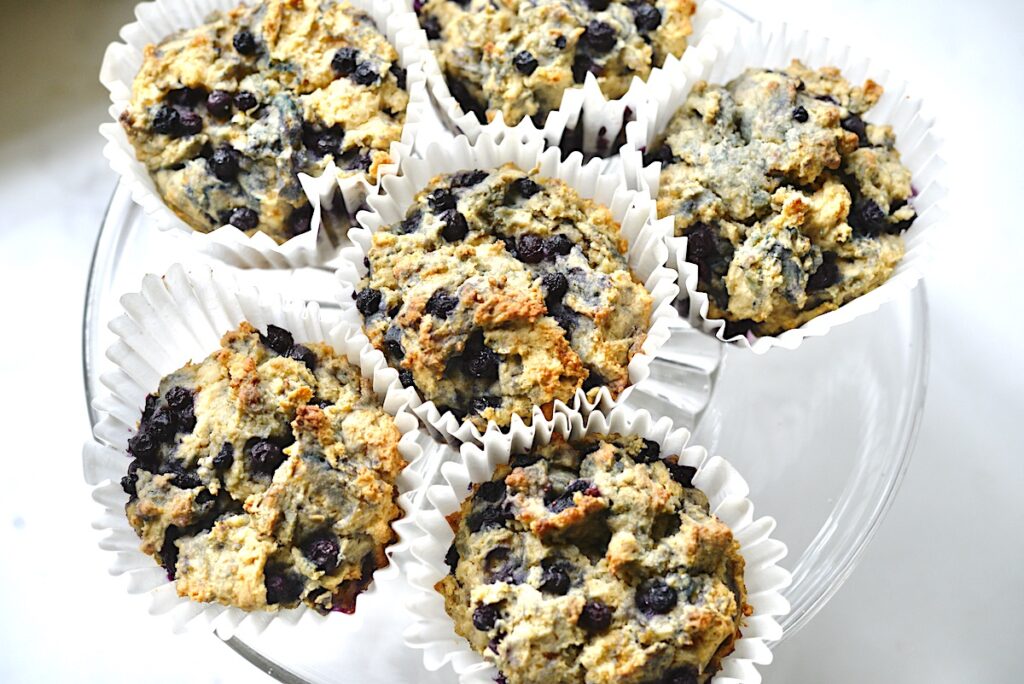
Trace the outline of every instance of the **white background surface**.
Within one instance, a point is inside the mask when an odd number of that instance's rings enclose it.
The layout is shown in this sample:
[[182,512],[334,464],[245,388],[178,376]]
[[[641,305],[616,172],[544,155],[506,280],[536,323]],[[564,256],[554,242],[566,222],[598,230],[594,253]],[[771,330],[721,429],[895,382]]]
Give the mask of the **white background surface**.
[[[1024,542],[1024,355],[1024,320],[1020,282],[1024,259],[1021,219],[1024,100],[1024,4],[1016,2],[843,2],[805,0],[745,1],[738,3],[753,14],[771,14],[870,51],[911,83],[930,105],[946,143],[950,218],[928,284],[932,315],[933,352],[930,393],[915,457],[894,508],[853,576],[810,626],[778,648],[776,663],[765,671],[766,682],[860,684],[864,682],[1007,683],[1024,681]],[[3,426],[0,508],[0,682],[270,682],[210,636],[173,636],[110,576],[88,524],[96,510],[81,479],[79,449],[88,429],[80,376],[79,342],[81,309],[90,250],[115,178],[104,162],[96,127],[105,117],[106,98],[96,79],[103,48],[132,17],[129,0],[0,1],[0,291],[4,307],[0,336],[0,414]]]

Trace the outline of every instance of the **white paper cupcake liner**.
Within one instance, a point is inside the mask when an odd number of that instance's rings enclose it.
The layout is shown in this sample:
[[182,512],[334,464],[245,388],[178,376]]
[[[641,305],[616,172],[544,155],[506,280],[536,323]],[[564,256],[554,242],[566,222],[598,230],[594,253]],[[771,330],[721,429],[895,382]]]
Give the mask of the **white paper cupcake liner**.
[[892,125],[902,161],[912,173],[914,192],[913,205],[919,216],[910,229],[903,234],[906,252],[890,279],[875,289],[792,330],[773,336],[725,336],[725,320],[708,318],[709,296],[697,289],[698,267],[685,260],[687,238],[670,235],[667,241],[670,249],[669,263],[678,269],[681,297],[689,301],[688,322],[724,341],[736,342],[761,355],[775,346],[794,350],[808,337],[822,336],[835,327],[878,309],[881,305],[913,289],[924,274],[930,258],[929,243],[945,215],[941,205],[947,192],[940,182],[946,165],[940,155],[941,141],[933,129],[934,119],[925,113],[922,101],[910,95],[907,82],[892,77],[889,71],[847,47],[782,24],[774,26],[755,24],[735,26],[702,42],[701,51],[687,51],[681,60],[674,60],[648,80],[648,105],[642,110],[644,115],[626,126],[627,142],[620,155],[628,186],[657,197],[661,164],[657,162],[643,168],[642,151],[654,144],[698,80],[724,84],[750,67],[784,68],[794,57],[812,67],[835,66],[854,84],[870,78],[882,85],[886,93],[864,118],[872,123]]
[[566,409],[556,410],[551,420],[535,420],[531,428],[520,427],[507,434],[488,431],[482,445],[463,444],[459,459],[441,465],[439,482],[427,488],[423,507],[412,518],[420,533],[411,543],[411,557],[403,563],[403,571],[418,594],[409,607],[417,618],[403,634],[406,645],[423,651],[424,666],[433,672],[450,661],[462,684],[491,684],[498,671],[471,648],[469,642],[455,632],[453,620],[445,612],[443,599],[433,586],[450,572],[444,560],[454,535],[445,517],[459,509],[472,484],[489,480],[498,465],[507,463],[510,456],[548,443],[555,432],[571,440],[595,433],[635,434],[659,442],[665,455],[678,455],[680,463],[698,468],[693,484],[707,494],[712,512],[731,528],[746,562],[745,579],[753,614],[746,619],[733,653],[723,660],[722,669],[713,680],[717,684],[757,684],[762,681],[756,665],[770,665],[773,655],[766,642],[778,640],[783,632],[776,618],[789,613],[789,603],[780,593],[792,582],[790,573],[778,565],[788,551],[783,543],[770,537],[777,523],[771,517],[754,518],[753,504],[747,498],[749,488],[741,476],[723,457],[709,457],[703,447],[686,445],[691,434],[682,428],[676,430],[668,417],[655,421],[649,414],[618,407],[608,414],[593,412],[586,415]]
[[[541,135],[550,146],[560,147],[564,154],[578,150],[588,156],[608,157],[618,152],[616,142],[626,121],[635,116],[647,103],[646,89],[641,79],[634,78],[627,92],[619,98],[609,100],[602,92],[595,77],[588,72],[584,84],[567,89],[558,108],[549,113],[542,129],[538,129],[529,118],[525,118],[514,127],[505,124],[500,111],[490,123],[482,125],[473,113],[464,111],[451,93],[433,50],[428,48],[430,53],[424,58],[424,68],[430,91],[449,127],[466,135],[473,143],[486,130],[495,140],[515,130],[522,136]],[[697,0],[697,10],[691,19],[693,31],[688,39],[687,52],[697,48],[705,36],[717,32],[718,23],[726,23],[730,19],[721,5],[714,0]],[[660,68],[653,68],[652,73],[659,72]]]
[[[624,401],[635,386],[650,374],[649,366],[657,351],[670,336],[670,324],[680,322],[673,303],[678,291],[675,272],[665,267],[667,255],[664,239],[671,227],[671,219],[656,220],[654,202],[645,194],[628,190],[618,174],[602,173],[600,159],[583,165],[581,154],[574,153],[561,162],[558,149],[544,149],[544,141],[535,136],[526,142],[507,135],[497,143],[485,132],[473,145],[462,135],[446,146],[430,145],[425,159],[407,158],[403,164],[402,175],[387,177],[383,183],[384,193],[368,198],[371,211],[359,213],[360,227],[351,229],[348,236],[354,244],[342,250],[337,274],[342,286],[337,295],[349,321],[361,320],[351,297],[367,270],[364,261],[372,242],[372,233],[403,218],[416,193],[436,175],[467,169],[493,169],[511,161],[526,172],[538,166],[540,175],[562,180],[583,196],[608,207],[629,244],[627,257],[630,266],[653,297],[649,332],[640,352],[633,357],[628,366],[630,384],[615,401],[607,388],[602,388],[593,402],[580,389],[570,403],[573,409],[599,407],[608,411],[617,402]],[[440,413],[433,402],[424,402],[414,389],[401,387],[397,371],[392,370],[387,401],[407,403],[432,434],[453,444],[466,441],[482,442],[481,432],[470,422],[461,422],[450,412]],[[513,426],[523,423],[518,416],[513,416]],[[542,413],[534,407],[534,418]]]
[[310,231],[294,237],[279,245],[266,234],[256,233],[251,237],[229,224],[208,233],[195,231],[165,204],[144,164],[139,162],[118,118],[130,103],[132,82],[142,65],[145,47],[181,30],[201,25],[212,12],[229,10],[239,4],[252,4],[257,0],[156,0],[139,4],[135,10],[137,21],[121,28],[122,41],[108,45],[101,68],[100,80],[110,93],[112,122],[101,124],[100,131],[106,140],[104,154],[130,190],[132,197],[158,229],[179,231],[194,241],[197,250],[239,268],[294,268],[323,265],[337,254],[339,237],[324,229],[322,214],[329,206],[337,213],[344,213],[334,206],[336,188],[350,217],[363,208],[366,195],[376,193],[380,177],[397,172],[401,159],[411,153],[417,133],[430,106],[423,61],[429,50],[416,18],[400,0],[349,0],[353,6],[369,13],[377,26],[398,52],[400,64],[407,70],[407,90],[409,98],[401,139],[393,143],[389,151],[394,163],[379,167],[377,184],[370,184],[363,174],[341,177],[333,163],[318,178],[299,173],[301,184],[314,209]]
[[[362,375],[380,385],[379,376],[388,371],[383,355],[372,347],[359,328],[332,322],[316,303],[292,302],[248,288],[240,289],[232,278],[203,266],[189,271],[176,264],[163,276],[145,276],[141,292],[125,295],[121,301],[126,313],[109,324],[117,339],[106,352],[116,369],[100,378],[110,393],[93,401],[100,418],[82,452],[85,481],[93,487],[93,497],[105,510],[92,526],[106,533],[99,546],[112,553],[110,573],[128,576],[127,591],[148,596],[150,614],[167,616],[176,632],[199,627],[215,628],[224,637],[243,623],[259,633],[274,619],[293,624],[342,619],[357,627],[362,621],[359,605],[376,600],[377,581],[358,597],[356,613],[324,616],[304,606],[274,613],[259,612],[247,613],[235,607],[200,603],[179,597],[163,569],[139,550],[140,541],[123,511],[128,498],[118,483],[128,467],[127,442],[135,430],[147,395],[157,389],[160,379],[192,360],[198,362],[220,347],[220,337],[245,320],[262,330],[270,322],[291,331],[299,342],[326,342],[360,368]],[[401,435],[399,451],[408,464],[398,478],[399,504],[406,516],[412,511],[412,496],[421,483],[420,471],[422,451],[415,441],[419,429],[416,418],[407,412],[393,411]],[[407,547],[413,525],[407,516],[393,523],[398,539],[385,550],[391,564],[374,572],[374,579],[388,580],[399,573],[393,557]]]

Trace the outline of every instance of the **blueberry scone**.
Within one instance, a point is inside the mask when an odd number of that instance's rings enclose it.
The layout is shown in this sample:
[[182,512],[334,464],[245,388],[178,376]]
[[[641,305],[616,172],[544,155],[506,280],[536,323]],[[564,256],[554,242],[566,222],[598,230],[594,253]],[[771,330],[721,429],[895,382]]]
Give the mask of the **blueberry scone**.
[[451,572],[436,585],[459,634],[498,668],[506,684],[531,684],[537,682],[594,684],[707,683],[719,668],[722,659],[732,651],[745,617],[750,614],[744,581],[744,560],[730,529],[710,512],[708,500],[691,482],[696,469],[679,464],[675,455],[663,458],[659,444],[636,436],[594,435],[569,443],[560,438],[500,466],[491,481],[478,485],[459,511],[448,518],[456,537],[445,558]]
[[710,317],[727,320],[727,332],[772,335],[796,327],[875,288],[887,280],[904,254],[903,232],[913,223],[911,173],[901,163],[892,127],[867,123],[861,117],[878,101],[883,89],[871,80],[854,87],[835,68],[810,69],[795,60],[786,70],[751,69],[724,86],[699,82],[669,124],[663,142],[644,159],[662,163],[658,204],[660,216],[674,216],[676,235],[688,236],[686,259],[699,267],[699,288],[710,296]]
[[436,177],[418,193],[403,219],[374,233],[366,262],[369,272],[353,295],[372,344],[382,350],[406,387],[415,387],[426,399],[483,429],[490,419],[505,427],[516,414],[528,419],[534,406],[548,407],[556,398],[568,403],[579,389],[595,394],[604,385],[616,396],[629,384],[628,365],[645,340],[652,306],[651,295],[631,271],[626,258],[627,244],[609,210],[585,199],[561,181],[523,172],[510,164],[494,171],[470,170]]
[[668,55],[680,56],[685,51],[695,7],[693,0],[509,0],[415,0],[414,7],[437,55],[451,92],[463,108],[486,123],[500,111],[506,124],[514,125],[528,116],[541,126],[549,111],[559,108],[564,90],[583,83],[587,73],[594,74],[606,98],[617,98],[625,94],[635,76],[645,80],[653,67],[661,67]]
[[289,332],[271,325],[264,336],[247,323],[222,338],[222,347],[198,364],[189,364],[162,379],[158,391],[148,397],[139,427],[128,443],[133,459],[121,484],[129,497],[125,513],[141,539],[141,549],[164,567],[180,595],[201,602],[214,601],[248,610],[271,611],[304,603],[320,611],[354,611],[356,597],[370,582],[373,571],[387,563],[384,548],[395,539],[390,523],[398,517],[396,478],[405,464],[398,450],[399,432],[393,420],[379,408],[370,385],[355,367],[325,344],[295,344]]
[[369,15],[344,2],[313,0],[265,0],[211,16],[206,24],[147,47],[142,68],[135,79],[130,104],[120,118],[138,158],[146,166],[164,202],[194,230],[207,233],[227,223],[250,235],[260,230],[280,243],[310,229],[312,210],[296,174],[321,175],[332,159],[344,175],[367,174],[372,181],[380,165],[390,163],[389,146],[400,138],[408,102],[405,70],[400,66],[396,50],[379,31]]

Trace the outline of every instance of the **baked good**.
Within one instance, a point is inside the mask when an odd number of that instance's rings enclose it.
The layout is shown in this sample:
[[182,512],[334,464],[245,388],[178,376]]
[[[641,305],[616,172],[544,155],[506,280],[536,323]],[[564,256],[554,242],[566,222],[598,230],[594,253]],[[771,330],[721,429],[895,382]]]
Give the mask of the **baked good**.
[[204,25],[174,35],[147,48],[141,68],[133,84],[130,104],[120,117],[128,137],[167,205],[196,231],[209,232],[227,223],[250,235],[260,230],[280,243],[309,230],[312,210],[296,174],[322,175],[332,159],[344,175],[365,174],[373,181],[380,165],[390,163],[389,146],[400,138],[408,102],[405,72],[399,64],[397,52],[365,12],[354,9],[349,3],[312,0],[266,0],[211,16]]
[[861,117],[878,101],[883,89],[871,80],[854,87],[834,68],[810,69],[795,60],[784,70],[750,69],[725,86],[697,83],[666,129],[663,145],[650,152],[645,161],[662,161],[658,204],[660,216],[674,216],[676,234],[689,237],[686,259],[699,267],[699,288],[710,296],[709,317],[727,320],[727,332],[772,335],[796,327],[871,290],[888,280],[904,253],[902,234],[913,222],[911,174],[901,163],[892,127],[867,123]]
[[405,464],[398,451],[399,429],[378,404],[369,381],[362,378],[358,368],[323,344],[296,344],[288,331],[270,325],[265,336],[246,323],[222,338],[222,347],[198,364],[189,364],[161,379],[158,391],[147,398],[140,425],[127,444],[133,459],[121,484],[128,496],[127,518],[142,540],[141,549],[162,564],[180,595],[202,602],[214,601],[248,610],[271,611],[304,603],[320,611],[354,611],[356,595],[368,585],[374,570],[387,564],[384,548],[395,539],[390,523],[398,517],[396,478]]
[[695,8],[694,0],[643,0],[636,2],[608,0],[415,0],[414,6],[435,52],[450,90],[464,111],[474,113],[483,123],[491,120],[500,111],[506,124],[514,125],[529,116],[541,127],[549,111],[559,108],[564,90],[583,83],[588,72],[594,74],[605,96],[613,100],[625,94],[635,76],[645,80],[653,67],[661,67],[669,54],[678,57],[685,51]]
[[456,537],[445,559],[452,572],[436,585],[459,634],[496,667],[507,684],[537,683],[637,684],[651,682],[709,682],[738,637],[745,616],[750,614],[744,581],[744,560],[729,528],[709,512],[708,498],[691,484],[696,469],[678,463],[676,455],[662,455],[658,443],[636,436],[595,434],[568,443],[557,435],[550,444],[513,456],[508,466],[500,466],[490,481],[476,486],[459,511],[448,518]]
[[353,294],[372,344],[382,350],[406,387],[415,387],[425,399],[484,430],[489,419],[506,427],[514,414],[529,419],[534,406],[549,406],[556,398],[569,403],[579,388],[593,394],[606,385],[615,396],[629,384],[628,363],[646,339],[653,298],[630,270],[626,257],[627,244],[608,209],[583,198],[561,180],[540,177],[509,164],[495,170],[469,170],[437,176],[418,193],[403,219],[374,233],[366,261],[369,271]]

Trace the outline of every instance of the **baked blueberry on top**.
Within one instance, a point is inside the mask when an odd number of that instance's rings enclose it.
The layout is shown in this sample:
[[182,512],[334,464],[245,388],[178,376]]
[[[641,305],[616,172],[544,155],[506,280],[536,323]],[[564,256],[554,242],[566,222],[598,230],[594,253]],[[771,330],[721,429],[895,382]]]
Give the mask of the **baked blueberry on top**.
[[631,271],[625,256],[627,245],[608,209],[582,198],[564,182],[527,173],[509,164],[494,171],[468,170],[436,177],[419,192],[403,219],[374,233],[368,255],[369,272],[353,295],[371,341],[399,371],[404,386],[413,386],[443,412],[449,410],[484,429],[489,419],[505,427],[515,413],[528,420],[534,406],[549,406],[556,398],[569,403],[579,388],[593,394],[606,385],[615,396],[629,384],[628,363],[645,341],[653,299]]
[[750,608],[746,603],[744,560],[729,528],[709,512],[708,499],[691,483],[696,469],[679,464],[676,456],[662,453],[659,444],[633,435],[593,435],[568,443],[556,435],[550,444],[513,457],[507,466],[500,466],[491,481],[478,485],[459,511],[448,518],[456,537],[445,559],[452,572],[437,584],[457,632],[498,669],[507,684],[543,682],[590,684],[708,682],[731,651]]
[[392,142],[400,139],[408,102],[404,71],[399,65],[397,52],[375,26],[370,16],[345,3],[314,0],[266,0],[211,16],[203,26],[174,35],[146,50],[143,66],[134,81],[131,102],[120,118],[140,162],[145,164],[166,204],[196,231],[209,232],[227,223],[250,235],[260,230],[280,243],[310,229],[311,208],[296,174],[321,175],[332,159],[343,175],[364,174],[375,180],[378,167],[391,161],[388,151]]
[[141,549],[164,567],[180,595],[201,602],[213,601],[249,610],[271,611],[304,603],[320,611],[354,611],[356,596],[369,584],[374,570],[388,563],[383,549],[395,539],[390,523],[400,515],[395,480],[405,464],[398,451],[399,432],[392,419],[379,408],[371,385],[355,367],[325,344],[297,344],[288,331],[270,325],[264,335],[245,323],[222,338],[222,348],[198,364],[189,364],[162,379],[158,392],[147,397],[139,428],[129,441],[130,465],[121,485],[129,496],[125,513],[142,541]]
[[695,7],[693,0],[468,0],[418,0],[414,4],[438,58],[451,92],[465,111],[473,113],[484,123],[501,111],[505,122],[513,126],[527,116],[542,125],[549,111],[559,108],[564,90],[583,83],[588,72],[595,76],[606,98],[618,98],[625,94],[634,76],[645,80],[653,67],[661,67],[668,55],[680,56],[685,50]]
[[880,98],[883,89],[871,80],[854,87],[835,68],[810,69],[795,60],[783,71],[751,69],[723,87],[699,82],[669,124],[663,142],[650,151],[644,161],[662,163],[658,205],[660,216],[674,216],[676,234],[689,237],[686,258],[699,267],[699,289],[709,294],[711,318],[727,319],[727,332],[772,335],[796,327],[879,286],[890,277],[904,253],[902,234],[915,221],[910,173],[901,163],[892,127],[867,123],[861,118]]

